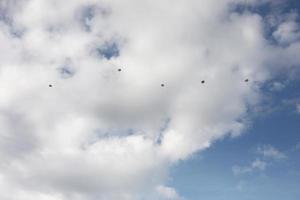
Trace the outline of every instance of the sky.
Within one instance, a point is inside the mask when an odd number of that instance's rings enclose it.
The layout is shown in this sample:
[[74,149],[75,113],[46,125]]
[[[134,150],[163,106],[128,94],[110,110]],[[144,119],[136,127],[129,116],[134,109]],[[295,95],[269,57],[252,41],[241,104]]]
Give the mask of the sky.
[[173,200],[242,200],[279,199],[294,200],[300,198],[299,186],[300,182],[300,59],[300,3],[296,0],[129,0],[74,0],[70,1],[50,0],[0,0],[0,200],[7,200]]
[[[260,116],[253,120],[251,125],[239,138],[225,138],[215,143],[211,148],[196,154],[189,160],[180,163],[171,169],[172,178],[168,183],[179,190],[180,193],[185,195],[186,199],[196,199],[200,197],[210,200],[219,199],[243,199],[247,200],[266,199],[272,199],[276,200],[285,199],[291,200],[298,199],[300,195],[299,188],[300,176],[299,172],[300,166],[299,150],[300,130],[300,116],[293,104],[286,105],[284,102],[294,98],[299,98],[299,92],[297,97],[297,92],[299,89],[299,81],[285,86],[285,89],[272,94],[272,99],[278,102],[274,106],[276,109],[264,116]],[[260,167],[254,167],[254,163],[261,163]]]

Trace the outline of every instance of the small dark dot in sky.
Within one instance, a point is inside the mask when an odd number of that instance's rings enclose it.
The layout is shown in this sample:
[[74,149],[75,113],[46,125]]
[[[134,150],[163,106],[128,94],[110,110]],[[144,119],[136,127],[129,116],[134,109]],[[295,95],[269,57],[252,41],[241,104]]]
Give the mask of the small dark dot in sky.
[[161,87],[164,87],[165,85],[166,84],[161,84]]
[[123,70],[120,68],[117,70],[120,72]]
[[203,80],[200,82],[203,84],[206,82]]
[[249,79],[245,79],[245,82],[249,82]]
[[49,87],[52,87],[52,84],[49,84]]

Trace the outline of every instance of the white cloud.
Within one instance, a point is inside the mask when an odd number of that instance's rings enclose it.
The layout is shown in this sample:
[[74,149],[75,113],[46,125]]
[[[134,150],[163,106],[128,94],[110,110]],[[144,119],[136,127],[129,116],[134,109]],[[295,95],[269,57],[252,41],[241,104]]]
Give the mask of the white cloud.
[[175,189],[170,187],[160,185],[160,186],[157,187],[158,194],[164,199],[169,200],[178,200],[182,199],[177,193]]
[[[275,70],[288,63],[292,66],[300,62],[297,55],[300,45],[293,39],[287,49],[270,45],[264,38],[264,21],[259,15],[250,13],[240,14],[228,12],[228,5],[238,0],[206,0],[202,1],[192,0],[185,1],[115,0],[62,1],[58,0],[41,1],[37,0],[25,0],[15,1],[5,0],[0,2],[0,130],[0,165],[1,189],[8,192],[0,194],[0,199],[9,200],[39,199],[78,200],[126,199],[130,200],[149,199],[157,197],[157,187],[164,184],[167,179],[169,167],[180,160],[189,158],[193,153],[209,147],[213,141],[221,138],[228,134],[239,135],[243,129],[247,111],[259,102],[261,96],[258,86],[271,78]],[[104,53],[102,46],[116,44],[118,49]],[[171,188],[163,188],[169,194],[176,194]],[[260,169],[259,164],[255,164],[254,168]],[[250,81],[245,83],[247,77]]]
[[283,153],[281,152],[277,149],[270,145],[265,145],[261,147],[258,147],[257,152],[258,153],[264,156],[265,157],[267,157],[278,160],[285,159],[288,157]]
[[273,84],[272,82],[271,89],[270,87],[271,91],[279,91],[283,90],[286,86],[284,83],[278,82],[274,82]]
[[284,23],[280,24],[276,31],[273,34],[274,38],[281,44],[289,44],[300,39],[300,29],[299,24],[295,21],[288,21],[286,22],[282,22]]
[[255,159],[250,165],[246,166],[240,166],[236,165],[232,167],[232,172],[233,170],[234,175],[239,175],[253,172],[254,171],[264,171],[266,168],[267,164],[266,162],[259,159]]
[[[263,171],[265,170],[267,166],[271,164],[273,159],[274,160],[282,160],[287,158],[287,156],[283,153],[278,150],[272,146],[270,145],[265,145],[257,148],[257,153],[263,157],[263,159],[259,158],[257,158],[250,164],[246,166],[242,166],[236,165],[232,167],[232,170],[234,175],[238,175],[250,173],[256,171]],[[272,160],[270,160],[266,160],[266,158],[271,158]]]
[[251,167],[254,169],[264,170],[265,169],[267,164],[265,164],[267,163],[258,159],[257,159],[253,162],[252,163]]
[[297,112],[300,113],[300,103],[296,105]]

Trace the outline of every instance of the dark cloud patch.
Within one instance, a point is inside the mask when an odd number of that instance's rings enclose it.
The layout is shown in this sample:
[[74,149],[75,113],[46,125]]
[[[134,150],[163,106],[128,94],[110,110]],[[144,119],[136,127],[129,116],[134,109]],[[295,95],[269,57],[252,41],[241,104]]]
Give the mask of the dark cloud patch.
[[118,57],[120,55],[120,51],[119,46],[117,42],[113,41],[114,42],[106,42],[101,46],[97,48],[97,52],[100,56],[109,60],[114,57]]
[[7,2],[0,2],[0,25],[1,23],[5,25],[6,25],[11,36],[12,37],[17,38],[21,38],[24,34],[25,31],[24,28],[17,26],[14,22],[13,17],[13,13],[11,10],[11,5]]
[[61,78],[66,79],[73,77],[75,75],[76,71],[74,67],[72,62],[69,60],[67,60],[62,66],[58,68],[59,73],[61,77]]
[[1,1],[0,6],[0,21],[5,22],[3,23],[8,23],[8,24],[12,22],[10,21],[12,21],[10,16],[9,14],[8,5],[6,3],[2,3]]
[[88,5],[86,6],[85,6],[80,9],[79,20],[80,22],[83,26],[86,32],[87,31],[91,31],[92,27],[92,22],[94,19],[95,18],[99,16],[103,18],[108,16],[110,13],[109,9],[104,7],[102,7],[98,5]]
[[160,128],[157,136],[155,140],[155,144],[161,145],[161,143],[163,139],[163,134],[168,128],[171,121],[171,119],[170,118],[166,118],[163,122],[161,127]]
[[86,31],[90,31],[91,29],[91,22],[94,17],[96,13],[95,12],[95,7],[91,6],[88,6],[82,10],[81,21],[81,22],[83,25]]
[[16,26],[11,26],[10,29],[10,35],[14,38],[22,38],[25,33],[25,30],[21,28],[17,28]]
[[59,69],[59,70],[61,77],[65,79],[67,78],[71,78],[73,75],[74,77],[75,71],[72,67],[68,66],[64,66],[60,68]]

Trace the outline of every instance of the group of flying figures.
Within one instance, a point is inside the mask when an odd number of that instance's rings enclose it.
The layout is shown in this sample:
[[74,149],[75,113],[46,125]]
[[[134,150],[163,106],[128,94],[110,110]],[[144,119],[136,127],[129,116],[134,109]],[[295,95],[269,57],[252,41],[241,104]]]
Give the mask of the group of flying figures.
[[[117,71],[120,72],[123,70],[120,68],[118,68]],[[161,83],[161,87],[165,87],[165,84],[163,83]],[[249,82],[249,79],[246,79],[243,81],[248,82]],[[205,80],[202,80],[201,83],[204,84],[205,82]],[[53,85],[51,84],[49,84],[49,87],[53,87]]]
[[[249,82],[249,79],[246,79],[243,81],[248,82]],[[202,80],[201,83],[204,84],[205,82],[205,80]],[[162,83],[161,86],[162,87],[164,87],[166,85]]]

